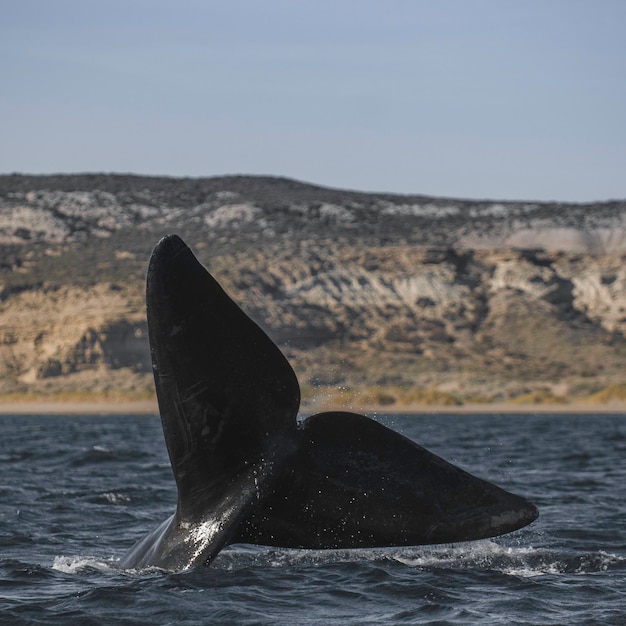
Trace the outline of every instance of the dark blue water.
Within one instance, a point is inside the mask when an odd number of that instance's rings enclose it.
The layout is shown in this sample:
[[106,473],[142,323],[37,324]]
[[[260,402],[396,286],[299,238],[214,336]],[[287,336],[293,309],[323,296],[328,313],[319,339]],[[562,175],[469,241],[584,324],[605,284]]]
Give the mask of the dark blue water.
[[440,415],[381,417],[381,421],[468,470],[532,499],[538,506],[542,517],[531,526],[506,537],[457,545],[349,551],[303,551],[235,545],[222,552],[212,566],[175,574],[153,571],[122,571],[116,563],[134,542],[168,516],[175,508],[175,489],[157,416],[0,416],[0,624],[498,624],[626,624],[626,415]]

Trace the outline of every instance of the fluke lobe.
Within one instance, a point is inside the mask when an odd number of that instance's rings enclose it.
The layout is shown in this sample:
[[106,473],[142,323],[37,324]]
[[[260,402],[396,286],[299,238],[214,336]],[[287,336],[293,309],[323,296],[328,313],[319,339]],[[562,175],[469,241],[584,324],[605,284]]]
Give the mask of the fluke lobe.
[[173,571],[210,563],[223,547],[234,542],[298,548],[356,548],[447,543],[491,537],[520,529],[537,518],[539,512],[531,502],[465,472],[381,424],[362,415],[343,412],[320,413],[296,424],[300,393],[296,375],[278,348],[221,288],[177,235],[162,238],[152,254],[147,275],[147,312],[154,377],[163,429],[178,492],[177,511],[130,550],[120,563],[123,568],[157,567]]

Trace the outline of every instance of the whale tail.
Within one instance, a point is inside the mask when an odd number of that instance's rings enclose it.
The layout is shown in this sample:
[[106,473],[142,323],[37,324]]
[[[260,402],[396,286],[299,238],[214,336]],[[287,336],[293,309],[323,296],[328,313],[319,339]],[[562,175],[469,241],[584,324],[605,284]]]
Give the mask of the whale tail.
[[155,383],[166,444],[178,490],[177,512],[132,549],[122,562],[125,567],[156,566],[176,570],[210,562],[226,544],[240,542],[300,548],[341,548],[433,544],[479,539],[507,533],[531,523],[539,514],[532,503],[457,468],[408,439],[365,416],[342,412],[321,413],[296,424],[300,395],[297,379],[289,363],[268,336],[235,304],[179,237],[172,235],[159,241],[151,258],[147,279],[147,313]]

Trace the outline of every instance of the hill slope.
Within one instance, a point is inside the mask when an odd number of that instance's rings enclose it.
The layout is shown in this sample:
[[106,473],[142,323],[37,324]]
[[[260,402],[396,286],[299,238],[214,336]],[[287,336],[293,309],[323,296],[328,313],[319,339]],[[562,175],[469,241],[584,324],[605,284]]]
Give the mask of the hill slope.
[[580,397],[620,383],[626,347],[626,201],[581,205],[463,200],[361,193],[322,188],[286,179],[242,176],[199,179],[157,178],[117,175],[29,176],[0,176],[0,393],[96,392],[138,397],[152,393],[143,297],[143,282],[150,251],[160,236],[174,231],[182,236],[233,296],[283,348],[293,364],[309,399],[333,395],[335,401],[353,402],[356,388],[362,401],[371,403],[444,402],[522,398],[549,400],[559,396]]

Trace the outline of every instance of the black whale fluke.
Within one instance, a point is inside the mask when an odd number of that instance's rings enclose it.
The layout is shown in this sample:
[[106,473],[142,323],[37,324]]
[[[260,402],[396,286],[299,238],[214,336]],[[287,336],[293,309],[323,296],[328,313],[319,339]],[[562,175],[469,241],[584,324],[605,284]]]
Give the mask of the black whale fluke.
[[365,416],[342,412],[321,413],[296,424],[300,395],[296,377],[285,357],[265,333],[235,304],[179,237],[172,235],[161,240],[153,252],[147,275],[147,314],[155,383],[164,433],[178,492],[177,512],[132,548],[120,564],[125,568],[159,567],[173,571],[210,563],[224,546],[238,542],[301,548],[340,548],[417,545],[472,540],[508,533],[531,523],[539,514],[533,504],[452,465],[404,437]]

